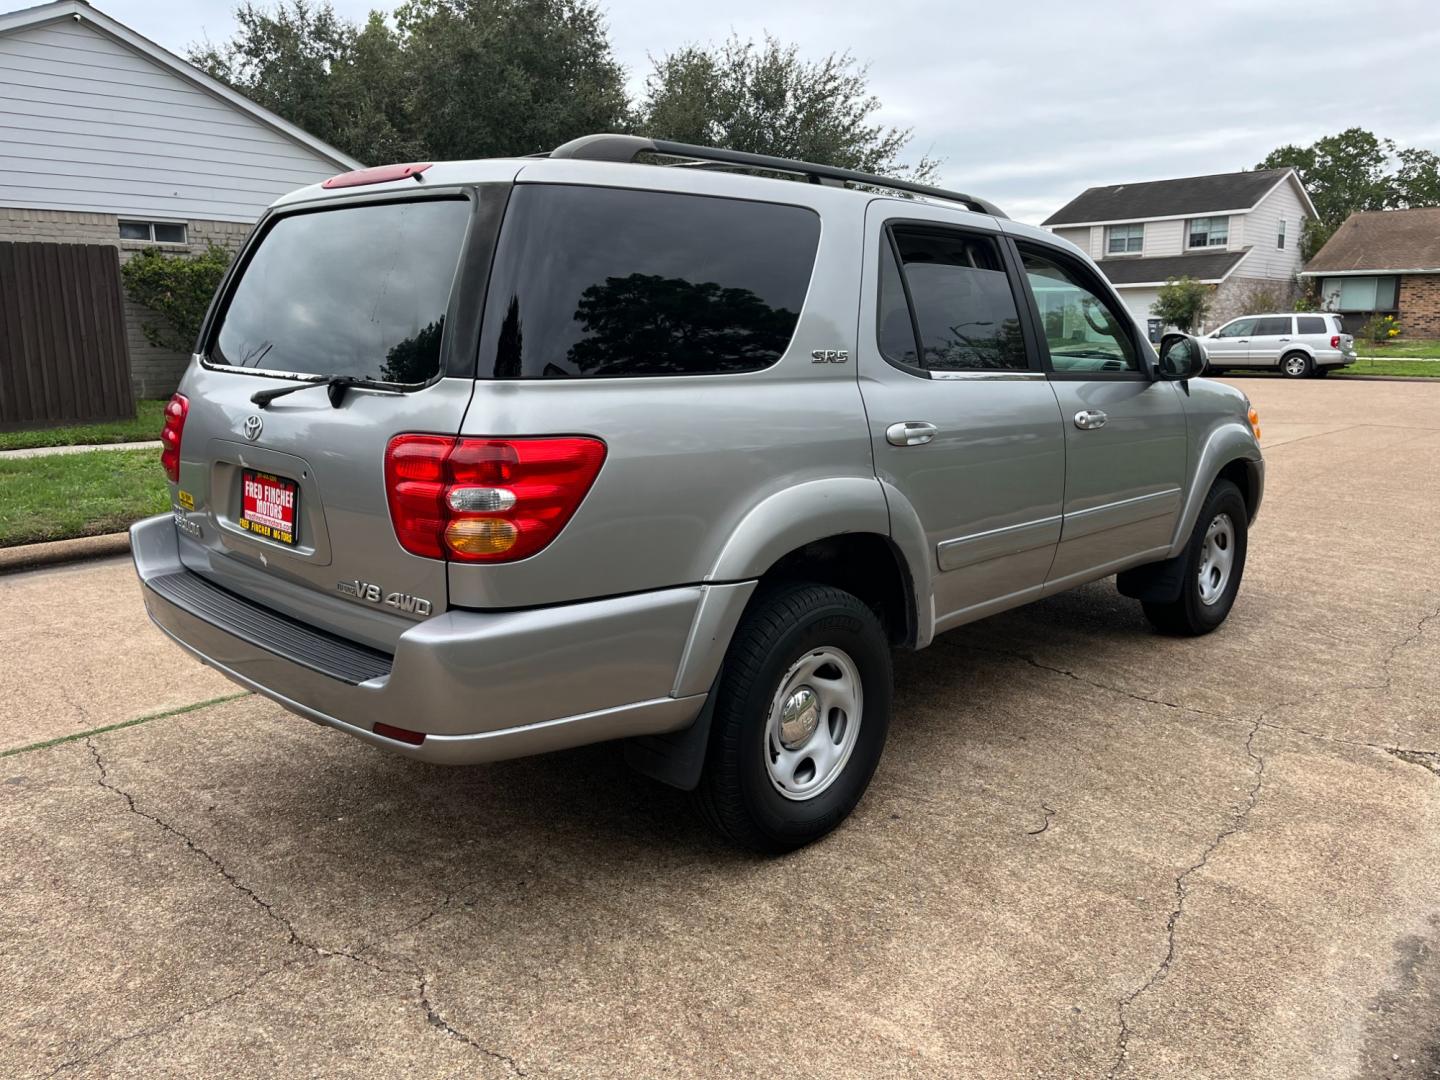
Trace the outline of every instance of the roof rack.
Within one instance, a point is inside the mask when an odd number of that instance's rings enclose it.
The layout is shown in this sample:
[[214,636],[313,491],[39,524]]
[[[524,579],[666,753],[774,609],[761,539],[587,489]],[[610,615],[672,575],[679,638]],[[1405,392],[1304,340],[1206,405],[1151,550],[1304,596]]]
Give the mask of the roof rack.
[[549,158],[630,163],[645,153],[803,176],[811,183],[841,186],[847,183],[862,184],[962,204],[975,211],[1000,218],[1007,217],[997,206],[981,198],[928,185],[819,164],[778,157],[621,134],[595,134],[576,138],[550,152]]

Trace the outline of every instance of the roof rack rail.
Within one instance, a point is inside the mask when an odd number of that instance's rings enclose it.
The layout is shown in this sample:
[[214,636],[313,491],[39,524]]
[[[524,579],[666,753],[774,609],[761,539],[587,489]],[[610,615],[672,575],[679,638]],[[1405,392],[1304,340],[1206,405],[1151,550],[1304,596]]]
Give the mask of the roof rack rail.
[[841,185],[848,183],[863,184],[963,204],[975,211],[1000,218],[1007,217],[995,204],[977,197],[924,184],[825,165],[778,157],[621,134],[595,134],[576,138],[550,152],[549,158],[632,163],[642,152],[803,176],[811,183]]

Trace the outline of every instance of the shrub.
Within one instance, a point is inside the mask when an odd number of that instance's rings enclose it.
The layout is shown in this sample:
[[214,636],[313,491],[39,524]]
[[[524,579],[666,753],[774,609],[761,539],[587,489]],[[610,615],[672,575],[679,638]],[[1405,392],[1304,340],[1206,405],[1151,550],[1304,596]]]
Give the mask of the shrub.
[[1359,333],[1360,337],[1373,343],[1382,344],[1389,340],[1400,336],[1402,329],[1401,325],[1393,315],[1382,315],[1375,314],[1362,325]]
[[231,254],[224,248],[211,243],[205,252],[195,256],[168,254],[158,248],[146,248],[131,257],[122,267],[122,280],[131,298],[157,315],[160,319],[142,324],[142,330],[151,345],[185,353],[192,350],[210,302],[230,262]]
[[1184,333],[1189,333],[1203,321],[1213,295],[1213,288],[1187,277],[1172,278],[1158,291],[1157,298],[1150,308],[1151,314],[1168,326],[1172,325]]

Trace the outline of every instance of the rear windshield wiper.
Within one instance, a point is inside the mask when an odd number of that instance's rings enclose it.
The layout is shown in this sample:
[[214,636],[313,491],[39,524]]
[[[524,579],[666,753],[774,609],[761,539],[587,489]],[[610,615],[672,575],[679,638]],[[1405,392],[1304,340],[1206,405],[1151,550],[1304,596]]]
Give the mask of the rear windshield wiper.
[[315,387],[326,387],[331,407],[340,408],[347,390],[356,387],[394,392],[394,387],[388,384],[349,376],[336,375],[314,380],[308,380],[296,385],[259,391],[253,394],[250,400],[262,409],[274,400],[288,394]]

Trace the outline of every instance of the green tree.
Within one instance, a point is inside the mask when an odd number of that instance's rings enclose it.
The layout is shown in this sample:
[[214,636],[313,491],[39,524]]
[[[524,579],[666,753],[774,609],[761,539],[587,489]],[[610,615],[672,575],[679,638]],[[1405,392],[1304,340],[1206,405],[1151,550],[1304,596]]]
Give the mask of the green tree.
[[255,101],[364,162],[513,155],[548,149],[578,135],[623,127],[627,113],[622,70],[613,58],[598,7],[589,0],[411,0],[396,9],[394,27],[377,11],[361,26],[336,14],[328,0],[282,0],[272,9],[246,2],[235,11],[240,30],[228,42],[193,46],[190,60]]
[[1287,145],[1274,150],[1255,166],[1260,169],[1295,167],[1314,204],[1319,219],[1308,223],[1301,239],[1301,257],[1309,259],[1351,212],[1420,206],[1440,205],[1440,158],[1428,150],[1415,148],[1397,150],[1394,142],[1357,127],[1321,138],[1307,147]]
[[935,174],[939,163],[926,157],[911,167],[898,160],[911,138],[911,130],[891,128],[872,120],[881,103],[869,90],[867,70],[848,53],[832,53],[814,61],[802,59],[795,45],[785,45],[767,34],[762,45],[733,36],[719,47],[688,46],[655,60],[633,122],[637,130],[652,137],[800,159],[863,171],[928,180]]
[[193,348],[209,305],[231,260],[230,251],[212,243],[205,252],[195,256],[168,254],[158,247],[145,248],[131,257],[121,268],[122,281],[131,299],[158,315],[158,320],[142,322],[142,330],[150,344],[188,354]]
[[1166,326],[1173,326],[1184,333],[1190,333],[1202,322],[1208,310],[1214,291],[1212,286],[1205,285],[1186,276],[1178,278],[1171,278],[1158,290],[1157,297],[1149,312]]

